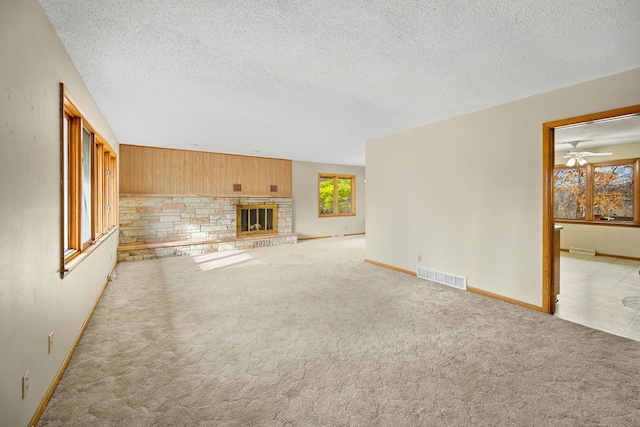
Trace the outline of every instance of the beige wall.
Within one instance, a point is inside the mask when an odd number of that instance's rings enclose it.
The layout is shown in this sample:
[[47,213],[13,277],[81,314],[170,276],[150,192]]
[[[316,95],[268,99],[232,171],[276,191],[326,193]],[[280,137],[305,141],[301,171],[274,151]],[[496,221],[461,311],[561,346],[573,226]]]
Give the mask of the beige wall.
[[640,68],[431,124],[367,142],[367,259],[415,271],[419,254],[423,256],[422,265],[439,270],[468,277],[469,286],[538,306],[542,303],[542,123],[631,105],[640,104]]
[[[609,152],[614,153],[610,156],[594,157],[589,158],[589,162],[603,162],[615,160],[635,158],[640,157],[640,141],[634,142],[590,148],[585,149],[583,150],[595,153],[600,152]],[[565,164],[568,159],[562,158],[566,155],[566,151],[557,151],[555,154],[555,164],[560,165]]]
[[[27,426],[52,382],[96,299],[116,259],[117,233],[113,234],[62,281],[59,274],[60,234],[60,177],[59,82],[66,85],[91,123],[117,152],[118,143],[88,92],[37,0],[3,0],[0,4],[0,137],[3,146],[0,161],[0,238],[2,242],[0,252],[0,424],[4,426]],[[30,389],[26,399],[21,399],[21,377],[28,369],[30,373]],[[52,330],[56,339],[53,354],[47,354],[47,337]]]
[[574,224],[560,223],[563,228],[561,232],[561,249],[576,248],[593,249],[599,254],[622,256],[640,258],[640,229],[636,228],[592,225],[594,226]]
[[[563,229],[561,233],[561,248],[566,249],[572,247],[596,250],[597,253],[640,258],[640,228],[618,227],[603,225],[599,226],[593,225],[562,223]],[[613,152],[613,156],[601,157],[592,161],[605,161],[640,157],[640,142],[607,146],[597,149],[587,149],[587,151],[600,152]],[[563,164],[567,160],[562,158],[566,152],[555,152],[556,164]]]
[[[293,220],[294,232],[299,238],[329,236],[344,234],[364,233],[365,229],[366,192],[365,187],[365,168],[361,167],[326,164],[308,162],[292,161],[293,210]],[[332,173],[356,176],[356,216],[322,218],[318,217],[318,173]]]

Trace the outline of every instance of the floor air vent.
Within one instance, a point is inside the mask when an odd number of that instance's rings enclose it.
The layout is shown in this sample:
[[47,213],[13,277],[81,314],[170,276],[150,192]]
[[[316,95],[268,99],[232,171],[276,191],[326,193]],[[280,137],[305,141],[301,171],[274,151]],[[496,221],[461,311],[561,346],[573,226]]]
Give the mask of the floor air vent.
[[588,249],[571,247],[570,246],[569,251],[570,253],[575,254],[581,254],[594,256],[596,253],[597,252],[593,249]]
[[466,290],[467,277],[459,276],[435,270],[420,266],[417,266],[417,277],[433,281],[462,290]]

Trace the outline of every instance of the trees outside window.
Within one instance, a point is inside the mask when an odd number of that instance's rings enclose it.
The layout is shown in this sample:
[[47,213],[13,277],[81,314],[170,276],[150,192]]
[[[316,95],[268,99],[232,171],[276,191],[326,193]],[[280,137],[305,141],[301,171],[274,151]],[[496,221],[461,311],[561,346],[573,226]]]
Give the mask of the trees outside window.
[[633,221],[634,213],[633,168],[633,164],[622,164],[620,165],[593,167],[594,192],[593,199],[594,214],[601,214],[607,218],[613,218],[625,221]]
[[610,223],[640,224],[638,217],[640,186],[635,179],[640,163],[640,159],[632,159],[611,162],[587,164],[583,167],[573,167],[557,166],[554,172],[555,204],[555,220],[599,221],[604,220]]
[[554,170],[555,178],[555,219],[565,219],[576,220],[585,218],[586,186],[586,168],[563,168]]
[[350,216],[355,215],[355,176],[347,175],[339,175],[319,174],[319,217],[340,216]]

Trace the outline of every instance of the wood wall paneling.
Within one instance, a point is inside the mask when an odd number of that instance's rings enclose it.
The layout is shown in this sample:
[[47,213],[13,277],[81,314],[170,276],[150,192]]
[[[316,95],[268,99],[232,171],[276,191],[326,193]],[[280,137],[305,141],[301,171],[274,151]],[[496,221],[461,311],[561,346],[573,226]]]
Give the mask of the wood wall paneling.
[[144,167],[143,174],[151,176],[149,191],[145,189],[145,194],[166,194],[164,186],[164,170],[165,166],[164,157],[164,150],[159,149],[156,151],[150,151],[150,155],[151,165],[149,169],[146,164]]
[[243,181],[248,184],[247,193],[252,195],[269,194],[267,180],[267,170],[269,166],[270,159],[255,157],[247,157],[249,166],[244,172],[244,176]]
[[[265,170],[265,177],[264,179],[265,191],[269,194],[273,196],[280,196],[282,191],[282,185],[279,178],[280,174],[281,162],[273,162],[275,167],[267,168]],[[271,192],[271,185],[277,185],[278,192],[273,193]]]
[[120,177],[120,181],[123,186],[120,191],[124,193],[139,194],[144,192],[143,181],[144,159],[143,157],[145,153],[140,147],[123,145],[121,149],[122,156],[128,160],[121,163],[119,171]]
[[165,176],[170,177],[171,181],[171,187],[170,194],[177,195],[185,195],[185,155],[186,151],[180,150],[169,150],[171,154],[171,166],[168,170]]
[[278,185],[278,190],[275,195],[283,197],[292,197],[292,162],[289,160],[278,159],[268,170],[267,180],[269,181],[269,185]]
[[206,162],[205,165],[205,173],[203,178],[206,182],[205,189],[207,195],[222,195],[222,181],[220,173],[221,169],[220,167],[221,157],[214,153],[205,153]]
[[[154,179],[154,169],[157,165],[153,164],[156,159],[153,151],[147,150],[143,150],[141,147],[143,160],[142,164],[137,167],[141,169],[140,172],[142,177],[143,187],[141,194],[154,194],[153,191],[155,190]],[[156,174],[156,180],[159,175],[159,170]],[[132,165],[133,168],[137,165]],[[121,163],[123,160],[121,157]]]
[[221,155],[219,166],[221,180],[220,181],[220,188],[219,190],[221,195],[241,195],[243,192],[233,192],[233,184],[239,184],[236,173],[236,156],[229,155]]
[[201,182],[197,176],[200,170],[196,164],[198,156],[192,151],[185,151],[184,154],[183,178],[184,192],[185,195],[191,195],[202,194],[201,187]]
[[[129,163],[126,164],[122,163],[120,169],[119,168],[120,181],[128,183],[128,184],[132,182],[129,169],[128,170]],[[126,149],[123,145],[120,149],[121,156],[122,154],[130,151],[129,147],[126,147]],[[124,168],[126,167],[127,169]]]
[[[120,167],[121,193],[126,194],[189,195],[224,196],[273,196],[290,197],[292,189],[291,178],[291,160],[274,159],[246,156],[137,146],[121,145]],[[242,184],[242,191],[233,191],[233,184]],[[270,191],[272,185],[277,185],[278,191],[274,193]]]

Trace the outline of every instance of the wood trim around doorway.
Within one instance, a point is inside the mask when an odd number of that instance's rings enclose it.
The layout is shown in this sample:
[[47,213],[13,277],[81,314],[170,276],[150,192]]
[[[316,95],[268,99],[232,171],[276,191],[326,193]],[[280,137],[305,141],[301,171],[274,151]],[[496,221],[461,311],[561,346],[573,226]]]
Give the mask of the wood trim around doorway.
[[640,114],[640,105],[628,107],[543,123],[542,128],[543,150],[543,237],[543,272],[542,295],[542,311],[553,315],[554,307],[552,298],[553,294],[553,279],[555,272],[553,261],[554,246],[553,237],[555,221],[554,214],[554,180],[555,152],[554,129],[558,127],[583,123],[628,115]]

